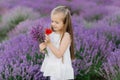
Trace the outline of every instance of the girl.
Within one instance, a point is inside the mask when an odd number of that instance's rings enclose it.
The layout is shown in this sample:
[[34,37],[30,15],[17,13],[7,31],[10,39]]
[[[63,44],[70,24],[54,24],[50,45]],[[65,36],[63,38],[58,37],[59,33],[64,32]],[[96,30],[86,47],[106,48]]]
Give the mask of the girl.
[[46,47],[47,49],[48,54],[45,54],[45,58],[41,67],[41,71],[45,73],[42,74],[45,76],[50,76],[50,80],[65,80],[74,79],[74,72],[72,67],[71,60],[73,60],[75,58],[74,53],[73,33],[72,29],[71,18],[70,12],[68,8],[64,6],[59,6],[55,8],[54,8],[51,13],[51,29],[53,30],[52,34],[48,35],[45,35],[46,39],[45,37],[45,42],[44,42],[39,45],[40,49],[40,51],[43,51]]

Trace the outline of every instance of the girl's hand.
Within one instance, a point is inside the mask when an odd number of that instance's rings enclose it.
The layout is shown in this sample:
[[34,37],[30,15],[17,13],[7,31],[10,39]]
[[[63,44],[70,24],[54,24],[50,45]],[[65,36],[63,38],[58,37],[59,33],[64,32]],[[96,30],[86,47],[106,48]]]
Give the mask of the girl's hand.
[[50,39],[50,37],[49,36],[45,34],[45,43],[48,44],[51,42]]
[[40,44],[39,43],[40,52],[44,52],[43,53],[45,52],[43,51],[46,47],[46,43],[44,42]]

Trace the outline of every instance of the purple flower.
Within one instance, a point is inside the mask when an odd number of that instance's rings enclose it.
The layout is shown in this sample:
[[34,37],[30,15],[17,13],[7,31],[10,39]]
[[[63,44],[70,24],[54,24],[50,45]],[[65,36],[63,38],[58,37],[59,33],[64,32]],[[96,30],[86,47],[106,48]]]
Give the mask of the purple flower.
[[37,26],[32,28],[31,33],[32,38],[37,41],[41,43],[42,41],[43,43],[44,39],[45,35],[44,37],[45,34],[43,26],[39,25],[37,25]]
[[[43,60],[43,56],[45,55],[41,54],[40,54],[38,45],[40,44],[36,41],[33,41],[33,40],[30,35],[26,34],[22,34],[20,35],[2,43],[1,42],[0,48],[0,52],[2,52],[0,57],[0,62],[1,60],[0,67],[0,76],[4,75],[6,80],[9,80],[7,79],[11,77],[9,76],[13,76],[16,79],[18,79],[18,75],[20,79],[21,76],[21,79],[26,79],[28,80],[33,79],[35,80],[37,78],[38,79],[42,78],[45,79],[47,78],[43,77],[42,72],[40,72],[40,67]],[[28,69],[34,72],[28,72]],[[37,74],[38,76],[35,78],[34,76]],[[1,77],[2,79],[4,78],[2,77]],[[39,73],[41,74],[38,74]]]

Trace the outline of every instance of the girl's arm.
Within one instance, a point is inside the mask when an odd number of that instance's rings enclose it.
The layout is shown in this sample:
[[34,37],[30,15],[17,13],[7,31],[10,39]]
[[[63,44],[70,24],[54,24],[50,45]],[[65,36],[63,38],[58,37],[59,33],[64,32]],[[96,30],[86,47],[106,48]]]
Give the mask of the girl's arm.
[[[47,45],[51,50],[56,57],[61,58],[68,47],[71,42],[71,39],[69,34],[66,34],[64,35],[59,48],[57,48],[49,41],[47,44]],[[49,36],[45,37],[48,38],[48,37]],[[47,40],[47,39],[46,38],[46,40]]]

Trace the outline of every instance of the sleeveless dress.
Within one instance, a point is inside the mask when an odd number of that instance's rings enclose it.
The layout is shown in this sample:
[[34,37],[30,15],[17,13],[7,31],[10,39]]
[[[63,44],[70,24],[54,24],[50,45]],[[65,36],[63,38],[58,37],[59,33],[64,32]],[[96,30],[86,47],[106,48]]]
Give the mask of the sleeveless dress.
[[[43,76],[47,76],[54,77],[58,78],[62,80],[74,79],[74,72],[72,66],[70,55],[70,45],[69,45],[64,54],[62,58],[57,58],[52,52],[49,48],[48,46],[47,49],[48,54],[45,54],[45,57],[41,67],[41,72],[43,72]],[[60,34],[58,34],[54,32],[53,32],[49,35],[50,37],[50,39],[53,45],[57,48],[59,48],[60,44],[59,46],[60,40]],[[67,33],[66,31],[65,35]]]

